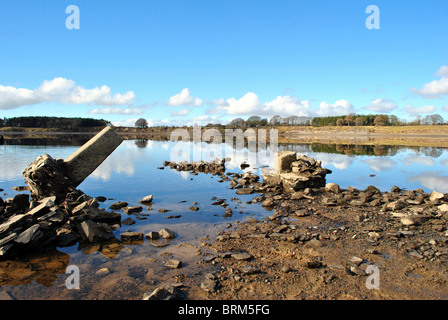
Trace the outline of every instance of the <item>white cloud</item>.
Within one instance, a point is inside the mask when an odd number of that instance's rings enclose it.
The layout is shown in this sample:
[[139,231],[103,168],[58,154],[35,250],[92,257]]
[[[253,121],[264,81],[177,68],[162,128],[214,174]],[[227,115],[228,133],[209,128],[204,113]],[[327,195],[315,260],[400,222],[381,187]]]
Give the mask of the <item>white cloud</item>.
[[304,116],[308,116],[309,114],[310,105],[308,101],[300,101],[299,99],[289,96],[277,96],[277,98],[264,104],[260,102],[258,95],[252,92],[249,92],[239,99],[231,98],[226,100],[222,99],[217,99],[212,102],[218,107],[216,109],[212,109],[215,114],[219,110],[224,110],[227,114],[234,115],[258,115],[271,116],[275,115],[288,116],[293,115]]
[[436,76],[443,77],[444,77],[448,76],[448,66],[443,65],[445,66],[440,67],[436,73]]
[[89,111],[90,114],[104,114],[102,115],[108,114],[129,115],[139,115],[144,113],[144,110],[140,108],[127,108],[123,109],[118,107],[107,107],[105,108],[96,108]]
[[[129,127],[133,127],[135,126],[135,122],[139,119],[137,118],[132,118],[128,119],[115,121],[111,121],[111,123],[115,126]],[[167,119],[160,120],[146,119],[149,127],[156,126],[164,126],[169,124],[170,122],[170,120],[166,118]]]
[[420,107],[413,107],[413,106],[409,104],[403,108],[405,112],[412,115],[429,114],[434,112],[436,109],[437,108],[433,105],[429,105]]
[[112,94],[110,88],[105,85],[91,89],[87,89],[76,85],[74,81],[59,77],[52,80],[45,80],[38,88],[33,90],[24,88],[18,88],[0,85],[0,109],[12,109],[27,105],[33,105],[45,102],[52,102],[64,104],[84,104],[108,106],[125,105],[130,105],[135,97],[134,92],[130,91],[123,94]]
[[391,101],[392,100],[379,98],[371,101],[370,103],[365,109],[373,111],[379,113],[388,113],[392,111],[398,107],[399,106]]
[[226,100],[222,99],[213,100],[213,102],[217,107],[210,110],[209,114],[214,113],[218,113],[219,110],[223,110],[230,115],[248,115],[271,116],[277,115],[284,116],[289,116],[293,115],[300,116],[310,116],[315,115],[320,116],[345,115],[354,112],[354,106],[347,100],[341,99],[332,104],[323,101],[318,108],[313,110],[309,101],[302,101],[297,98],[290,96],[278,96],[274,100],[263,103],[260,102],[258,95],[252,92],[249,92],[239,99],[231,98]]
[[176,117],[177,116],[185,116],[189,114],[190,110],[191,109],[185,108],[184,109],[177,111],[173,111],[172,110],[171,115]]
[[319,109],[315,110],[316,115],[321,116],[331,116],[346,115],[354,112],[354,108],[352,104],[347,100],[343,99],[337,101],[333,104],[329,104],[325,101],[321,103]]
[[425,84],[421,89],[411,88],[411,91],[426,98],[440,98],[440,95],[444,95],[448,94],[448,66],[441,66],[436,73],[436,76],[442,78],[438,80],[434,80],[430,82]]
[[292,115],[301,116],[309,116],[310,105],[309,101],[300,101],[299,99],[289,96],[277,96],[276,99],[266,103],[263,107],[263,113],[267,115],[273,115],[288,116]]
[[252,92],[249,92],[239,99],[231,98],[221,102],[220,108],[224,109],[228,114],[235,115],[240,115],[257,114],[261,111],[262,105],[258,98],[256,94]]
[[198,107],[202,106],[203,103],[201,99],[192,97],[188,88],[184,88],[181,92],[169,98],[169,100],[167,104],[170,106],[191,106]]

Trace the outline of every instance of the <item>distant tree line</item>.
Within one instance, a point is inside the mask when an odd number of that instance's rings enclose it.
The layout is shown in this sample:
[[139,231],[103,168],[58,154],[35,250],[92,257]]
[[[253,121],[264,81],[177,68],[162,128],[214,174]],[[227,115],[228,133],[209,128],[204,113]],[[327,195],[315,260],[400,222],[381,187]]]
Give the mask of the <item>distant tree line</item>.
[[35,116],[27,116],[23,117],[19,117],[7,118],[0,119],[0,127],[11,127],[34,128],[56,128],[66,130],[71,130],[81,128],[103,127],[109,124],[109,122],[105,120],[101,120],[89,118],[79,118],[57,117]]
[[445,121],[441,115],[437,114],[428,115],[424,117],[418,116],[415,120],[409,121],[401,119],[394,115],[386,115],[382,114],[376,115],[359,115],[351,113],[353,114],[337,116],[315,117],[294,116],[282,117],[278,115],[273,116],[270,120],[256,116],[252,116],[245,120],[242,118],[236,118],[226,125],[209,123],[205,127],[216,127],[239,128],[243,129],[248,128],[256,128],[268,126],[310,126],[314,127],[331,126],[393,126],[416,125],[441,125],[445,124]]

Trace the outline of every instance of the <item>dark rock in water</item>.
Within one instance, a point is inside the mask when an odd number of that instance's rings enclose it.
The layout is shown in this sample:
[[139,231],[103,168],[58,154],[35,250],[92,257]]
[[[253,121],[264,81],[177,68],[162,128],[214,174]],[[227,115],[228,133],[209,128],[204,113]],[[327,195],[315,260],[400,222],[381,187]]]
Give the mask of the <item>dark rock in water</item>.
[[135,220],[129,217],[130,218],[124,219],[121,223],[124,225],[132,225],[136,223]]
[[250,165],[244,162],[242,164],[241,162],[240,168],[243,170],[249,167],[250,167]]
[[128,206],[128,203],[123,201],[118,201],[120,202],[115,203],[111,205],[110,205],[109,209],[114,210],[118,210],[120,209]]
[[121,210],[128,214],[136,213],[141,212],[143,208],[140,206],[128,206],[130,207],[125,207],[121,208]]
[[89,241],[93,243],[105,241],[114,238],[114,235],[112,229],[108,224],[99,222],[95,222],[91,220],[88,220],[81,222],[80,227],[84,235]]
[[226,208],[223,217],[232,217],[233,213],[234,212],[230,209],[232,208]]
[[142,232],[125,232],[120,234],[122,240],[129,241],[142,241],[144,236]]

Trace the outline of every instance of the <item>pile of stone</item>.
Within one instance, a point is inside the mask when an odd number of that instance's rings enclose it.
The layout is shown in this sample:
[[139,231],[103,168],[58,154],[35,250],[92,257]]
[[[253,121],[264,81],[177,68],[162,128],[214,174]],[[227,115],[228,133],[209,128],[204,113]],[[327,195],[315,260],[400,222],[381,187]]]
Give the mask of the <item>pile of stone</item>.
[[326,186],[326,175],[332,173],[332,171],[321,166],[321,161],[303,155],[299,155],[295,152],[283,151],[276,154],[276,160],[275,169],[270,171],[266,171],[262,174],[264,182],[272,186],[278,185],[282,187],[284,192],[295,192],[309,188],[320,188]]
[[63,202],[56,202],[56,196],[47,197],[39,201],[29,201],[29,194],[18,194],[13,198],[3,201],[0,197],[0,202],[6,206],[0,217],[0,258],[8,258],[32,252],[74,245],[79,241],[98,242],[114,239],[113,229],[119,226],[121,219],[121,215],[114,212],[108,212],[103,209],[99,209],[99,204],[96,199],[85,195],[82,191],[76,190],[68,194]]
[[86,195],[81,191],[76,189],[122,142],[122,138],[116,134],[111,127],[106,127],[69,157],[65,160],[61,159],[54,159],[48,155],[39,156],[23,173],[26,182],[31,196],[27,194],[18,194],[14,198],[3,201],[0,197],[0,258],[11,257],[27,252],[45,249],[49,247],[73,245],[76,241],[83,240],[94,242],[109,240],[114,237],[112,225],[120,223],[121,215],[114,212],[108,212],[99,209],[98,201]]
[[224,174],[225,170],[225,159],[217,160],[208,162],[206,161],[198,161],[192,162],[182,161],[177,163],[173,161],[164,161],[162,166],[166,167],[169,165],[170,169],[174,169],[178,171],[189,171],[193,173],[210,173],[213,175],[220,175]]

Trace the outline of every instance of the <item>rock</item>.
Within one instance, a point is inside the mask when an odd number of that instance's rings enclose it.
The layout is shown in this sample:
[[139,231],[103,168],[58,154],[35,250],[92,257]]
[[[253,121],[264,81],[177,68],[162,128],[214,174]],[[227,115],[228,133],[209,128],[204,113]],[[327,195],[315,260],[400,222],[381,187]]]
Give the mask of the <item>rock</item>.
[[172,210],[162,208],[158,210],[158,212],[163,213],[165,213],[170,211]]
[[372,185],[369,186],[363,191],[366,192],[374,194],[381,194],[381,191],[379,189]]
[[191,206],[189,209],[192,211],[199,211],[199,207],[195,206]]
[[334,183],[327,183],[325,187],[326,191],[332,192],[338,194],[340,192],[340,188],[338,184]]
[[292,164],[297,159],[297,155],[296,152],[290,151],[281,151],[277,153],[276,154],[276,159],[275,168],[278,173],[289,172],[291,172]]
[[281,269],[282,272],[287,273],[291,271],[291,268],[288,266],[283,266]]
[[28,209],[30,205],[29,199],[29,195],[27,194],[18,194],[13,197],[13,198],[10,211],[13,212],[18,213],[22,213]]
[[202,290],[203,290],[208,293],[212,293],[216,291],[217,289],[217,285],[216,281],[212,279],[207,278],[202,281],[200,286]]
[[90,220],[97,222],[102,222],[106,223],[111,224],[119,223],[121,220],[121,214],[114,212],[110,212],[106,211],[103,209],[98,209],[94,208],[92,209],[88,209],[84,210],[84,212]]
[[415,220],[409,217],[402,217],[400,221],[403,225],[408,226],[414,225],[416,224]]
[[323,265],[321,261],[309,261],[305,263],[305,267],[312,269],[314,269],[322,267]]
[[179,289],[174,286],[166,284],[160,286],[150,293],[145,293],[142,299],[143,300],[175,300],[180,298],[180,294]]
[[39,230],[39,224],[34,224],[34,225],[30,227],[18,235],[16,239],[14,241],[17,243],[24,244],[28,244],[29,242],[39,238],[43,236],[42,232],[40,231]]
[[432,191],[430,195],[429,196],[430,201],[434,202],[444,198],[444,194],[436,191]]
[[95,222],[91,220],[86,220],[81,222],[80,226],[83,233],[88,240],[93,243],[100,242],[112,239],[114,237],[113,232],[110,226],[105,223]]
[[232,254],[231,257],[236,260],[248,260],[252,258],[253,256],[251,254],[247,253],[234,253],[236,254]]
[[143,236],[144,236],[142,232],[124,232],[120,234],[121,239],[124,241],[139,241],[143,240]]
[[245,275],[246,274],[250,275],[260,273],[260,269],[254,266],[248,265],[242,267],[242,271]]
[[143,204],[152,203],[153,201],[153,195],[149,195],[145,197],[140,200],[138,201]]
[[243,188],[237,189],[236,194],[241,195],[246,195],[254,193],[254,189],[253,187],[249,187],[247,188]]
[[135,220],[129,217],[125,219],[121,222],[124,225],[132,225],[136,223]]
[[124,207],[120,209],[125,212],[125,213],[129,215],[129,214],[141,212],[143,208],[140,206],[127,206],[129,207]]
[[360,268],[356,266],[351,266],[348,270],[350,274],[355,275],[361,276],[365,276],[367,275],[365,271]]
[[399,200],[387,204],[387,209],[394,211],[400,210],[405,208],[407,205],[406,201],[399,199]]
[[173,259],[168,260],[165,264],[165,266],[170,268],[175,269],[181,268],[182,264],[183,263],[179,260]]
[[105,267],[106,268],[102,268],[95,272],[95,275],[102,276],[106,275],[110,273],[110,270],[109,269]]
[[391,188],[391,192],[393,193],[397,193],[401,192],[401,189],[395,185]]
[[409,254],[409,256],[415,259],[416,259],[420,260],[423,259],[423,255],[420,254],[416,251],[411,251],[407,254]]
[[174,239],[175,237],[175,233],[169,229],[167,228],[165,228],[159,231],[159,236],[164,239]]
[[115,203],[111,205],[110,205],[109,209],[114,210],[118,210],[128,206],[128,203],[123,201],[118,201],[120,202]]
[[266,199],[262,202],[262,206],[265,207],[272,207],[274,206],[274,202],[272,198],[268,198]]
[[229,207],[225,209],[225,213],[224,213],[223,217],[232,217],[233,213],[233,210],[232,212],[231,207],[230,209]]
[[443,204],[439,206],[438,205],[438,210],[444,213],[448,212],[448,204]]
[[356,265],[354,266],[359,266],[364,260],[364,259],[359,257],[353,256],[347,261],[351,264]]
[[167,219],[172,219],[179,218],[182,216],[180,215],[171,215],[164,217]]
[[160,238],[159,232],[155,232],[151,231],[146,234],[145,235],[146,238],[150,240],[156,240]]

